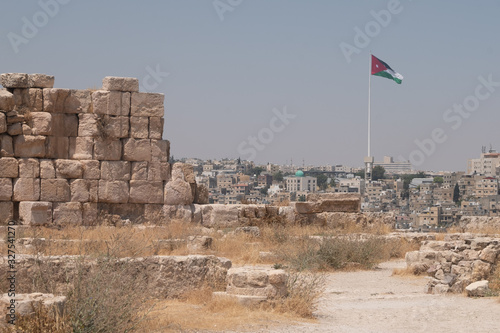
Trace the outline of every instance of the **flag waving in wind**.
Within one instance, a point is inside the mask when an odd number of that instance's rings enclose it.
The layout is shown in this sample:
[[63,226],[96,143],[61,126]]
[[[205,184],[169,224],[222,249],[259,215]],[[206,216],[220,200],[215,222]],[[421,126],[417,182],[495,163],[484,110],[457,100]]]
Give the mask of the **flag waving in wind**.
[[402,75],[396,72],[386,63],[376,57],[372,55],[371,57],[372,61],[371,70],[371,74],[374,75],[384,77],[395,81],[396,83],[401,84],[403,79]]

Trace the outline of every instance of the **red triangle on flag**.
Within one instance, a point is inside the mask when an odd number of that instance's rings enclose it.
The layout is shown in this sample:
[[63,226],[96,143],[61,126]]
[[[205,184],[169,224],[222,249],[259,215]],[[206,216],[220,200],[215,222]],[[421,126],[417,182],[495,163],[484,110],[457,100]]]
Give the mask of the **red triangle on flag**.
[[379,59],[372,55],[371,58],[372,58],[371,73],[372,75],[382,71],[387,70],[387,68]]

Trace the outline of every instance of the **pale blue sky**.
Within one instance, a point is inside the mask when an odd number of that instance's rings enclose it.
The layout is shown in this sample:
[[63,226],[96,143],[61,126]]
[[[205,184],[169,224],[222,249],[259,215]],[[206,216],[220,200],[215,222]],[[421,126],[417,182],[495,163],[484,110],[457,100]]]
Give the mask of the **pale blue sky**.
[[[219,16],[212,0],[144,1],[72,1],[59,7],[45,25],[39,1],[3,1],[0,17],[0,34],[2,49],[0,72],[37,72],[56,75],[56,87],[81,89],[100,86],[103,76],[135,76],[143,82],[152,67],[168,73],[153,90],[165,94],[165,138],[172,142],[172,154],[177,157],[232,158],[244,155],[240,147],[250,147],[248,136],[257,136],[275,118],[274,108],[296,116],[257,151],[254,160],[259,163],[284,163],[291,158],[298,164],[342,164],[361,166],[366,152],[367,100],[369,50],[405,77],[402,86],[381,77],[372,77],[372,152],[378,161],[385,155],[408,157],[420,148],[413,141],[428,139],[435,128],[441,128],[447,137],[417,168],[432,170],[465,170],[467,158],[478,157],[482,145],[492,145],[500,150],[500,87],[480,88],[481,97],[489,93],[456,130],[451,127],[458,122],[442,120],[446,110],[465,101],[473,103],[479,75],[500,83],[499,2],[492,0],[470,1],[402,0],[385,28],[376,22],[371,13],[386,10],[391,1],[275,0],[216,0],[232,8]],[[381,27],[348,63],[340,48],[342,42],[354,45],[355,28],[375,27]],[[34,23],[34,17],[40,20],[38,31],[18,45],[16,54],[8,36],[23,36],[25,21]]]

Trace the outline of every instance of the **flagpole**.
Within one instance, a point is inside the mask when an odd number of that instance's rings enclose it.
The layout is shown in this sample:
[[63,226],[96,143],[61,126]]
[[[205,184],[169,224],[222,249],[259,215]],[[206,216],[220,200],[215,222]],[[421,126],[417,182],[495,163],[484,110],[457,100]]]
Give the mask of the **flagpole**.
[[371,156],[371,52],[370,50],[369,67],[369,79],[368,98],[368,153],[367,157]]

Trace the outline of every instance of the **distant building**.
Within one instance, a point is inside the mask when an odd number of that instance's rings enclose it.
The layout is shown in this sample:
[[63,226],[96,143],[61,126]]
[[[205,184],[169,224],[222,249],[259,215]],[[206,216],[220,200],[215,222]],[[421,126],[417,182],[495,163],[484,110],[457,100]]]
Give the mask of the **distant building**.
[[497,167],[500,166],[500,153],[498,153],[494,150],[490,148],[489,152],[483,152],[480,158],[476,159],[469,159],[467,165],[467,174],[475,174],[489,176],[495,176]]
[[384,156],[383,161],[381,162],[374,161],[374,166],[380,166],[384,168],[387,173],[407,173],[411,171],[411,164],[409,161],[399,162],[394,162],[392,157],[388,156]]
[[298,192],[302,191],[309,192],[315,192],[317,188],[317,177],[304,176],[304,172],[300,170],[296,172],[295,176],[285,177],[286,189],[290,192]]

